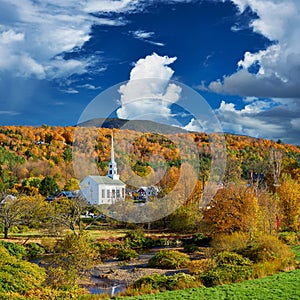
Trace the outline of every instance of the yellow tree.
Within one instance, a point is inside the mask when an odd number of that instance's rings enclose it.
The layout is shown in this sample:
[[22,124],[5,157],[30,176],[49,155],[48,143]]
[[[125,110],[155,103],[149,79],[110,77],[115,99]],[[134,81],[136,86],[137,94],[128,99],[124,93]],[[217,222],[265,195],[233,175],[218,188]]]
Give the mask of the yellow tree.
[[278,203],[278,196],[269,192],[262,190],[258,190],[256,194],[257,194],[258,201],[262,218],[261,219],[261,228],[264,233],[267,234],[267,233],[272,234],[274,230],[279,229],[277,228],[278,224],[276,220],[277,220],[279,212]]
[[284,175],[281,185],[277,189],[277,193],[279,197],[279,204],[281,220],[281,225],[287,229],[292,231],[296,231],[300,229],[299,219],[300,217],[300,185],[298,181],[292,179],[290,175]]

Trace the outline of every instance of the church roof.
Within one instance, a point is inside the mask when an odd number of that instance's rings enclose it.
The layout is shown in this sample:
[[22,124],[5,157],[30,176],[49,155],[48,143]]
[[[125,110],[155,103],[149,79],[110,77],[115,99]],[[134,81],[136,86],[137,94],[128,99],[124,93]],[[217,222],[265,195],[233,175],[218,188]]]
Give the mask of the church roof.
[[124,183],[120,180],[114,180],[107,176],[99,176],[93,175],[95,176],[88,176],[97,183],[100,184],[104,184],[117,185],[122,186],[120,185],[125,185],[125,183]]

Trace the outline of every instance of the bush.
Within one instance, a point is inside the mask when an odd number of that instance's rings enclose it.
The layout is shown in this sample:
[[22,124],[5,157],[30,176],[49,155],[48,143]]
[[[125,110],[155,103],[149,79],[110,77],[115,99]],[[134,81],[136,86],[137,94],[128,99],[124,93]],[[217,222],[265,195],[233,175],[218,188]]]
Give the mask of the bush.
[[256,263],[271,261],[278,259],[282,262],[282,267],[285,267],[293,262],[294,256],[289,247],[281,241],[275,236],[265,235],[267,236],[261,236],[257,238],[252,242],[248,244],[246,248],[239,251],[239,253]]
[[45,253],[45,249],[37,243],[31,242],[26,246],[27,254],[27,258],[31,259],[33,258],[37,258],[41,256]]
[[255,278],[259,278],[272,275],[276,273],[281,270],[282,270],[282,263],[281,261],[277,259],[277,260],[263,262],[255,264],[254,263],[253,270],[254,270],[253,277]]
[[178,269],[183,268],[188,266],[190,260],[188,255],[184,253],[178,252],[180,251],[173,251],[164,250],[160,251],[152,257],[149,261],[149,266],[154,268],[169,269]]
[[244,257],[243,256],[233,252],[232,252],[225,251],[218,254],[217,255],[215,259],[216,261],[217,267],[237,266],[250,266],[253,264],[252,263],[248,258]]
[[228,264],[228,266],[220,268],[220,267],[210,270],[200,275],[199,276],[202,282],[205,286],[209,287],[217,285],[228,284],[236,282],[239,282],[253,278],[253,271],[252,267],[248,266],[241,266],[235,265],[229,266]]
[[196,245],[200,247],[204,247],[209,246],[211,241],[211,237],[206,235],[202,233],[197,233],[193,235],[191,243]]
[[99,251],[101,260],[107,259],[109,258],[113,258],[117,257],[120,248],[120,244],[118,243],[110,243],[105,241],[97,244],[97,247]]
[[211,246],[213,247],[216,252],[228,251],[232,252],[233,251],[237,251],[237,252],[242,249],[246,248],[250,240],[248,235],[244,233],[241,233],[235,232],[231,234],[225,234],[219,235],[214,237],[211,242]]
[[242,256],[236,253],[232,252],[225,251],[219,253],[215,258],[215,268],[213,263],[203,263],[207,268],[207,270],[203,272],[199,272],[199,276],[205,286],[213,286],[223,284],[227,284],[241,281],[253,278],[253,264],[249,259]]
[[119,249],[117,256],[118,260],[125,261],[129,261],[133,259],[138,258],[139,255],[138,254],[135,250],[131,249],[130,249],[123,248]]
[[134,294],[138,291],[139,294],[143,293],[143,294],[147,293],[160,292],[168,290],[175,290],[189,288],[193,287],[197,287],[201,285],[201,282],[194,276],[187,274],[183,273],[179,273],[172,276],[168,276],[164,275],[156,274],[150,276],[146,276],[139,279],[130,286],[129,286],[127,290],[126,295],[130,295]]
[[297,233],[293,232],[283,231],[285,232],[280,232],[278,235],[280,240],[284,241],[287,245],[293,245],[297,244],[299,240],[298,241],[298,237]]
[[125,245],[128,247],[138,249],[144,249],[153,247],[155,245],[155,241],[151,238],[150,237],[146,237],[144,232],[141,230],[134,230],[136,231],[131,231],[126,234],[124,238],[125,240]]
[[195,260],[190,262],[188,267],[189,271],[192,275],[197,275],[202,274],[206,272],[215,268],[216,266],[215,260],[211,259],[202,259],[200,260]]
[[22,257],[26,256],[27,253],[25,247],[18,244],[12,242],[0,241],[0,246],[4,247],[8,252],[9,254],[18,258],[22,258]]
[[35,264],[24,261],[18,258],[14,255],[10,255],[8,251],[4,247],[0,247],[0,293],[5,294],[14,293],[22,295],[28,295],[29,293],[40,292],[42,291],[44,282],[46,275],[44,269],[39,267]]
[[197,245],[193,244],[186,244],[185,246],[184,244],[184,249],[183,251],[187,253],[194,253],[199,251],[200,249]]

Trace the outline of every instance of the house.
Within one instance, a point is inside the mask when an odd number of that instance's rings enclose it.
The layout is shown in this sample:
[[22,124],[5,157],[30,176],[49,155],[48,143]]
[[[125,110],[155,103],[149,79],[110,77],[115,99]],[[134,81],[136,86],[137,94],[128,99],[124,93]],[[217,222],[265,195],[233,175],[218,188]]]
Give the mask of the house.
[[81,196],[80,190],[66,191],[62,190],[64,191],[62,191],[56,195],[48,196],[46,199],[46,201],[51,202],[56,199],[65,198],[72,199],[77,198]]
[[118,201],[125,200],[125,189],[126,185],[119,178],[117,171],[117,165],[114,158],[114,153],[113,136],[112,138],[111,153],[111,157],[108,170],[108,174],[106,176],[90,175],[83,179],[80,184],[80,188],[81,192],[84,196],[89,204],[93,205],[108,204],[112,204]]
[[148,186],[150,187],[140,187],[137,189],[138,199],[135,200],[145,200],[147,203],[149,197],[155,197],[157,196],[159,191],[157,187],[153,186]]

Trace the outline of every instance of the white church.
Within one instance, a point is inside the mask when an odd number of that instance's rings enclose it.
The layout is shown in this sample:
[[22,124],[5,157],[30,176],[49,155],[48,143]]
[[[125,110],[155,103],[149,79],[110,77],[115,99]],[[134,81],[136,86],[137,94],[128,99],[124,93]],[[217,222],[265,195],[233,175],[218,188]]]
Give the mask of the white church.
[[101,176],[91,175],[82,180],[80,184],[80,189],[86,200],[89,204],[93,205],[108,204],[112,204],[116,202],[125,200],[125,189],[126,185],[119,178],[117,170],[117,165],[114,158],[114,150],[113,137],[112,135],[111,150],[111,157],[108,170],[108,174],[105,176]]

